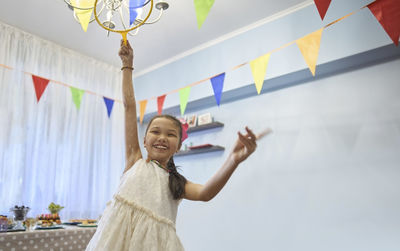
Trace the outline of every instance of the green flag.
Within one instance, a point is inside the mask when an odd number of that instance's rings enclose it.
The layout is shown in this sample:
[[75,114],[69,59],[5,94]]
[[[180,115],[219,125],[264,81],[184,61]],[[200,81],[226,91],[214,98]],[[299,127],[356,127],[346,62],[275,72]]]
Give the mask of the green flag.
[[198,27],[200,29],[206,18],[210,10],[214,3],[214,0],[194,0],[194,3],[196,12]]
[[70,87],[70,88],[72,95],[73,101],[75,104],[77,108],[78,110],[80,107],[81,100],[84,92],[84,90],[79,89],[72,87]]
[[191,87],[190,86],[185,88],[184,88],[179,91],[180,103],[180,107],[182,117],[185,111],[189,96]]

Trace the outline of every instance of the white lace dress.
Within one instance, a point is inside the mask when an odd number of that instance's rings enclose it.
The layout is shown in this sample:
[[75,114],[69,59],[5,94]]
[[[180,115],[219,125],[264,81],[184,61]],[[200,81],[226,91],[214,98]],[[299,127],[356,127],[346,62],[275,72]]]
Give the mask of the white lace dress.
[[174,200],[169,189],[168,184],[169,174],[154,163],[140,159],[123,175],[117,192],[112,201],[108,203],[98,224],[97,230],[85,250],[96,250],[119,251],[125,250],[134,251],[179,251],[184,249],[176,233],[175,226],[177,211],[180,200]]

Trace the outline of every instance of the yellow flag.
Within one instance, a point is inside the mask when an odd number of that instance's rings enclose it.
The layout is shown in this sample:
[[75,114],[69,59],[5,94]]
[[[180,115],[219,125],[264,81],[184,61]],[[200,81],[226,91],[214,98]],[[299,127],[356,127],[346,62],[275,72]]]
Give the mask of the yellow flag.
[[265,77],[266,71],[270,56],[270,53],[269,53],[251,61],[250,64],[251,69],[258,95],[259,94],[260,94],[263,84]]
[[[81,25],[82,28],[86,33],[88,25],[89,24],[93,9],[85,10],[81,10],[77,8],[74,8],[74,13],[77,17]],[[95,0],[71,0],[71,4],[74,6],[81,8],[89,8],[94,6],[94,4]]]
[[297,44],[310,70],[313,76],[315,76],[316,65],[319,52],[321,36],[322,34],[323,28],[320,28],[322,29],[316,31],[301,38],[297,40],[296,41]]
[[143,121],[145,111],[148,100],[141,100],[140,102],[139,100],[140,108],[140,123],[144,122]]

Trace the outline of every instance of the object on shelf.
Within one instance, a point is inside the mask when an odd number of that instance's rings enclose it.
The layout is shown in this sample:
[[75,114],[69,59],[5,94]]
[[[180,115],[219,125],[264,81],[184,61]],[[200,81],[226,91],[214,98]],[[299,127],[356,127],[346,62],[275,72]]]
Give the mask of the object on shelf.
[[197,123],[197,115],[193,114],[195,115],[190,115],[187,120],[187,124],[189,125],[189,128],[196,127]]
[[204,153],[219,151],[224,151],[225,149],[224,147],[216,145],[212,145],[214,146],[201,148],[191,149],[193,150],[180,151],[173,156],[176,157],[188,155]]
[[190,146],[189,149],[191,150],[205,148],[209,148],[214,146],[211,144],[201,144],[203,145]]
[[190,133],[204,130],[216,128],[225,126],[224,125],[224,124],[220,122],[213,122],[208,124],[207,124],[199,126],[199,125],[195,127],[189,127],[189,130],[188,128],[187,133]]
[[199,126],[207,124],[212,123],[212,118],[211,113],[207,113],[205,114],[199,115],[198,118],[198,124]]

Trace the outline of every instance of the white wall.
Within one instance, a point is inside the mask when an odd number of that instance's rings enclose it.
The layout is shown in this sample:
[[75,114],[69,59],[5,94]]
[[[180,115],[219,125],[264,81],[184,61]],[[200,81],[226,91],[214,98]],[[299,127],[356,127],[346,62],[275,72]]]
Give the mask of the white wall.
[[216,171],[226,157],[234,140],[236,131],[248,125],[256,131],[270,125],[275,133],[259,143],[257,151],[238,169],[222,192],[212,201],[207,203],[184,201],[179,210],[177,230],[186,249],[193,251],[200,250],[352,250],[397,250],[400,245],[400,167],[400,83],[400,59],[392,61],[323,79],[271,93],[242,100],[199,112],[211,112],[217,120],[225,123],[224,128],[190,135],[187,143],[199,144],[209,142],[224,145],[227,149],[223,154],[213,153],[176,158],[176,163],[181,166],[182,172],[187,178],[195,182],[203,183]]
[[[174,161],[181,166],[183,175],[193,182],[203,183],[214,174],[226,158],[237,132],[247,125],[257,132],[268,126],[274,130],[274,134],[260,142],[257,152],[240,167],[220,194],[209,203],[183,201],[179,210],[177,230],[186,250],[266,250],[281,251],[304,250],[310,251],[331,250],[398,250],[400,243],[400,164],[400,72],[400,59],[394,60],[332,76],[289,88],[197,111],[196,114],[211,112],[216,120],[225,123],[225,128],[191,134],[186,144],[212,143],[226,146],[225,152],[178,157]],[[331,3],[325,21],[321,21],[314,5],[223,42],[140,77],[135,80],[139,100],[159,95],[224,71],[323,27],[327,23],[359,9],[372,1],[356,0],[352,1],[338,0]],[[323,31],[318,64],[329,62],[392,43],[370,11],[366,8]],[[271,55],[266,78],[278,77],[307,67],[297,47],[293,45]],[[223,91],[235,89],[253,83],[250,69],[247,65],[239,70],[227,73]],[[192,87],[188,107],[191,101],[212,95],[212,89],[208,83]],[[169,95],[166,99],[165,107],[178,106],[179,95]],[[156,105],[149,101],[147,112],[156,111]]]

